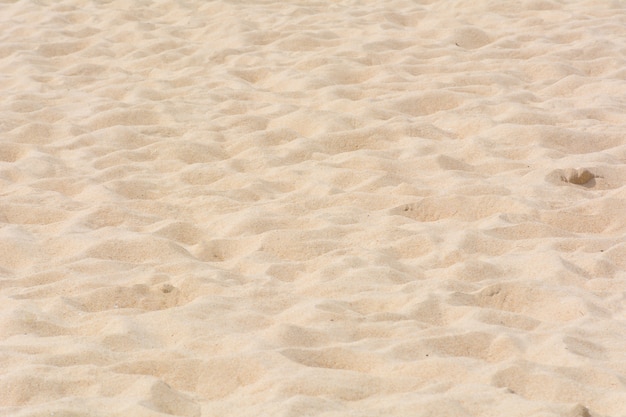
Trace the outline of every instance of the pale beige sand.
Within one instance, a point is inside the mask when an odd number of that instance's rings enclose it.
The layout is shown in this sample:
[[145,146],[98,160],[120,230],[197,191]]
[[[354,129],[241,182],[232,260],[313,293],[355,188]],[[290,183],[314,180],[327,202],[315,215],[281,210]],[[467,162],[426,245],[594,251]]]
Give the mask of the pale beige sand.
[[468,416],[626,416],[626,7],[622,1],[193,1],[33,1],[2,2],[0,32],[0,416]]

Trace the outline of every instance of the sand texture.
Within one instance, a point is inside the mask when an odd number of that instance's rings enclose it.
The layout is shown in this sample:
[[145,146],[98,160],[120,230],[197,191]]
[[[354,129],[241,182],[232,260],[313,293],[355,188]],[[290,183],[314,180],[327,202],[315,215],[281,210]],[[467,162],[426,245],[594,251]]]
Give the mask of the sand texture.
[[305,417],[618,417],[626,414],[626,2],[605,0],[381,1],[3,0],[0,9],[0,416],[127,417]]

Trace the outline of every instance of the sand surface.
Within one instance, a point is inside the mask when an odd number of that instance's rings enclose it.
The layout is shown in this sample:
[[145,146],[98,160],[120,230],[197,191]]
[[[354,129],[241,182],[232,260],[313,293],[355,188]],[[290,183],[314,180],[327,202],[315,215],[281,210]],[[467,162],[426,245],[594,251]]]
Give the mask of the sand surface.
[[347,1],[121,1],[2,1],[0,7],[0,416],[127,416],[522,417],[626,416],[626,4],[620,1]]

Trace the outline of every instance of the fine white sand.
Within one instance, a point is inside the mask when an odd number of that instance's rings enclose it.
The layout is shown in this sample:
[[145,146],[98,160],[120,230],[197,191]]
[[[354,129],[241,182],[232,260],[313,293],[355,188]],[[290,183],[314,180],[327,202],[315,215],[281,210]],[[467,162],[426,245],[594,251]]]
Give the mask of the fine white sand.
[[621,0],[392,1],[4,0],[0,9],[0,416],[323,416],[327,417],[422,416],[592,417],[626,416],[626,5]]

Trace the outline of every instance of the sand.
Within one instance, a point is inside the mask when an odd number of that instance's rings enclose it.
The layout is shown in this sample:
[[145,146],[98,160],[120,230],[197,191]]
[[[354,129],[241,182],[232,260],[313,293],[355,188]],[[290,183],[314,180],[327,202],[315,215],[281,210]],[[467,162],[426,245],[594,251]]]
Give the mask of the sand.
[[218,1],[182,0],[94,1],[3,1],[0,10],[0,416],[322,416],[326,417],[425,416],[589,417],[626,416],[626,7],[622,1]]

